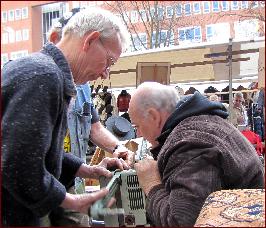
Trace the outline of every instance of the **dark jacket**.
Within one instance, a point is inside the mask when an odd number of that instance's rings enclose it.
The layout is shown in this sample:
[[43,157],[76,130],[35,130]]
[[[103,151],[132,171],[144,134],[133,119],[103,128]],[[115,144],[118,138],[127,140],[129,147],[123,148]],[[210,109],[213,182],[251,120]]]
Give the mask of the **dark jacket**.
[[223,105],[218,102],[212,102],[197,92],[178,103],[176,110],[168,119],[158,140],[160,144],[151,151],[154,157],[158,162],[159,172],[162,179],[162,184],[154,187],[148,194],[147,207],[148,216],[155,226],[193,226],[197,218],[206,198],[211,193],[223,189],[258,188],[264,188],[264,172],[263,167],[253,147],[233,125],[224,119],[228,115]]
[[66,115],[70,99],[76,92],[69,66],[62,52],[52,44],[46,44],[42,51],[7,63],[3,68],[1,77],[2,101],[2,162],[1,166],[2,170],[2,212],[3,224],[9,226],[39,226],[39,217],[46,215],[49,211],[60,205],[65,197],[66,190],[63,184],[58,181],[60,176],[67,184],[73,179],[75,174],[82,163],[82,161],[70,154],[63,153],[63,141],[66,131],[67,124]]

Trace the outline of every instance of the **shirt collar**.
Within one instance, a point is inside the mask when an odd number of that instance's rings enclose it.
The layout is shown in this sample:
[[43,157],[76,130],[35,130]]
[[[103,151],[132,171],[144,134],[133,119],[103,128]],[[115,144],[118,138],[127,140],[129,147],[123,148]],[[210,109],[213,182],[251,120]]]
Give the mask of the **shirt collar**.
[[61,50],[52,43],[50,42],[49,42],[44,45],[42,52],[46,53],[52,57],[54,61],[61,70],[63,72],[64,80],[64,90],[67,95],[72,97],[76,95],[76,90],[72,73],[69,65],[66,59]]

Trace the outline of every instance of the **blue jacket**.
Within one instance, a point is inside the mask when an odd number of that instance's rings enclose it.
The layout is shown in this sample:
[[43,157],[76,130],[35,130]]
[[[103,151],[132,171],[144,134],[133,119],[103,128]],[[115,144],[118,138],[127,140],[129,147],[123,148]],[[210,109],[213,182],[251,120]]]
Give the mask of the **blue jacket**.
[[1,166],[2,170],[2,212],[3,224],[9,226],[39,226],[39,218],[45,215],[50,211],[60,205],[65,197],[66,191],[64,184],[58,181],[60,175],[67,182],[73,180],[75,174],[82,163],[82,160],[72,155],[63,152],[63,140],[66,132],[67,124],[66,114],[71,97],[76,94],[75,86],[69,66],[63,54],[57,47],[50,43],[44,46],[42,51],[7,63],[3,68],[1,78],[2,100],[2,162]]

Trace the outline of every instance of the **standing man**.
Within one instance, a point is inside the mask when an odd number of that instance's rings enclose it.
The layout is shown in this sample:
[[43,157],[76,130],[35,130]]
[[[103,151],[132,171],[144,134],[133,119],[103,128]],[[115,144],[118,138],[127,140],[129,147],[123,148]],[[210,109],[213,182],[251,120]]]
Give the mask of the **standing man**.
[[93,9],[87,9],[74,15],[64,29],[62,38],[58,44],[54,45],[50,43],[46,44],[40,52],[7,63],[2,70],[1,81],[3,111],[2,117],[2,221],[4,226],[40,226],[40,218],[59,206],[87,214],[89,211],[90,205],[107,194],[107,190],[103,189],[96,193],[76,195],[67,193],[63,184],[58,181],[59,177],[67,183],[71,182],[76,176],[97,178],[101,175],[109,176],[112,174],[105,168],[115,165],[122,169],[129,167],[123,160],[106,158],[97,166],[87,166],[83,160],[63,152],[63,140],[66,133],[67,125],[66,115],[70,100],[76,95],[75,85],[83,84],[100,77],[104,79],[108,77],[111,66],[117,61],[125,47],[128,33],[120,20],[108,11],[97,8]]
[[233,104],[232,115],[232,123],[237,129],[238,125],[247,125],[247,116],[245,108],[243,104],[244,100],[244,97],[242,92],[238,92],[234,94]]
[[132,123],[136,125],[138,136],[144,136],[152,145],[151,152],[155,160],[147,159],[142,160],[135,164],[135,167],[140,184],[147,198],[147,212],[152,224],[159,227],[164,226],[172,227],[185,226],[189,227],[193,226],[207,197],[210,193],[224,189],[264,188],[264,170],[254,148],[232,124],[225,120],[228,114],[224,106],[220,103],[211,101],[197,92],[192,95],[186,96],[180,101],[175,88],[154,82],[145,82],[139,86],[131,98],[129,109],[129,113]]
[[[113,134],[103,126],[99,120],[99,116],[91,100],[91,93],[89,83],[82,85],[77,85],[78,96],[72,99],[70,105],[68,112],[68,133],[64,140],[66,145],[70,143],[71,147],[65,146],[66,152],[70,152],[83,159],[86,161],[86,154],[88,146],[88,141],[91,140],[94,144],[108,152],[113,153],[114,157],[123,157],[131,167],[133,161],[134,153],[125,148]],[[60,226],[89,226],[89,216],[75,211],[66,209],[60,207],[50,212],[49,219],[45,217],[43,220],[45,225]],[[66,25],[70,18],[66,18],[62,17],[56,25],[50,30],[48,40],[56,45],[61,40],[63,27]],[[80,178],[76,178],[74,182],[66,186],[68,193],[85,193],[85,184],[84,180]],[[87,117],[82,111],[84,105],[88,105],[89,108]],[[75,8],[74,12],[72,9],[72,16],[80,10]]]
[[[127,161],[129,165],[132,165],[133,159],[134,154],[129,152],[126,148],[122,148],[122,146],[117,138],[100,123],[98,114],[92,103],[91,110],[91,128],[89,132],[90,137],[91,141],[99,147],[109,152],[114,154],[115,157],[120,157],[120,156],[124,157]],[[49,37],[49,41],[55,44],[56,44],[61,40],[63,27],[66,25],[70,18],[61,18],[57,24],[50,30]],[[88,83],[87,83],[83,85],[78,85],[79,89],[82,90],[87,89],[85,90],[90,90],[90,88]],[[74,9],[76,10],[72,10],[72,15],[76,13],[78,9]],[[120,150],[115,150],[114,148],[118,148],[118,146]],[[104,139],[106,140],[101,140]],[[124,149],[125,151],[122,150]]]

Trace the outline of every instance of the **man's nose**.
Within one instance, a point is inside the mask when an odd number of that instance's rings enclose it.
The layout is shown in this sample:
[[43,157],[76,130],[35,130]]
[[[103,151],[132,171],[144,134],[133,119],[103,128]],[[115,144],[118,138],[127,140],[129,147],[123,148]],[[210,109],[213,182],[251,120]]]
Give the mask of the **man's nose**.
[[111,71],[108,70],[106,70],[102,73],[101,78],[102,79],[107,79],[109,76],[109,72]]
[[138,138],[143,136],[142,135],[142,134],[140,130],[138,129],[136,129],[136,134]]

